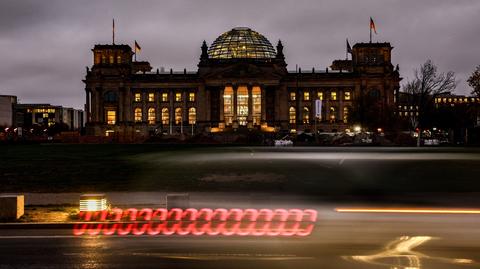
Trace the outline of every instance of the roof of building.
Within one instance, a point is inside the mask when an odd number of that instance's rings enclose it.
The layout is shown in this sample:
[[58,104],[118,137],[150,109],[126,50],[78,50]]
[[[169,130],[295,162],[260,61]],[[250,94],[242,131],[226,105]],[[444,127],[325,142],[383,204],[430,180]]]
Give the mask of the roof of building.
[[391,44],[388,42],[383,42],[379,43],[378,42],[374,43],[357,43],[353,45],[353,48],[358,47],[391,47]]
[[218,59],[267,59],[276,57],[276,52],[269,40],[259,33],[249,28],[243,27],[237,27],[219,36],[212,44],[208,50],[209,58]]

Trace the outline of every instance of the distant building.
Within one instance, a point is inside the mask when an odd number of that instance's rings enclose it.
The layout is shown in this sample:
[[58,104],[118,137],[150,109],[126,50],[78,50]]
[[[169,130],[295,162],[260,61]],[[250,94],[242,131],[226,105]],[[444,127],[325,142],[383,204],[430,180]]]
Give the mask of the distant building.
[[57,123],[63,123],[67,125],[69,130],[80,130],[84,125],[83,110],[69,108],[47,104],[16,104],[16,126],[21,127],[31,127],[35,125],[41,125],[39,126],[49,127]]
[[8,95],[0,95],[0,127],[10,127],[14,126],[15,120],[15,106],[17,102],[17,98],[16,96]]
[[[87,133],[91,135],[104,136],[114,133],[123,136],[161,132],[170,134],[191,133],[227,132],[241,130],[258,130],[264,132],[277,132],[312,131],[316,128],[327,131],[341,131],[351,127],[353,113],[362,122],[377,121],[393,113],[395,93],[399,90],[400,75],[391,62],[391,52],[393,48],[389,43],[357,43],[352,48],[352,60],[334,61],[331,69],[315,70],[288,70],[281,41],[275,48],[263,35],[248,28],[238,27],[222,34],[208,47],[205,41],[202,46],[198,70],[178,72],[151,72],[152,68],[148,62],[137,62],[132,60],[133,52],[129,45],[95,45],[93,49],[93,65],[84,79],[86,97]],[[316,121],[315,100],[322,100],[322,109]]]

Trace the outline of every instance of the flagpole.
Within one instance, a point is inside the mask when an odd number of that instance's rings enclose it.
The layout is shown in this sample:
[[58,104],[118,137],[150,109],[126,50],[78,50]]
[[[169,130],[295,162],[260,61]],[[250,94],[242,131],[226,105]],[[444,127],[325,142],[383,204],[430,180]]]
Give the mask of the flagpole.
[[115,45],[115,26],[114,19],[112,19],[112,44]]
[[348,60],[348,39],[346,39],[346,60]]
[[370,27],[370,43],[372,43],[372,28],[370,25],[369,29]]

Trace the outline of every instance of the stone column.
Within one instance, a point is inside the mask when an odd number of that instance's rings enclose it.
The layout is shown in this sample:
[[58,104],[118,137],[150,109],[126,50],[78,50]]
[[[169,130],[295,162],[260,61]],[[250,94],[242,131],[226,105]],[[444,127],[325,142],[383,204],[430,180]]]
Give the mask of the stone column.
[[233,122],[237,121],[237,94],[238,86],[236,85],[234,86],[233,87],[233,102],[234,106],[233,117]]
[[247,87],[248,95],[248,112],[247,121],[248,123],[253,122],[253,101],[252,90],[252,86],[248,85]]
[[116,122],[117,120],[116,124],[119,124],[120,122],[124,123],[125,119],[124,118],[124,105],[123,105],[125,101],[124,98],[125,100],[124,94],[125,96],[125,88],[120,88],[119,92],[118,90],[119,96],[118,102],[117,109],[118,107]]
[[85,111],[86,117],[86,122],[90,122],[90,90],[87,88],[85,88],[86,98],[85,110],[87,111]]
[[220,89],[220,95],[219,102],[220,100],[219,115],[220,113],[219,121],[225,123],[224,114],[224,91],[225,87],[224,87]]
[[263,87],[261,87],[261,123],[264,123],[266,120],[266,89]]
[[172,134],[173,132],[173,126],[175,122],[175,117],[174,119],[175,114],[174,99],[174,93],[173,89],[170,89],[169,92],[169,102],[170,100],[169,109],[169,134]]
[[344,94],[344,90],[342,89],[338,89],[338,97],[339,99],[338,104],[339,104],[337,108],[338,109],[337,116],[338,114],[338,118],[335,120],[341,121],[339,122],[343,123],[343,106]]

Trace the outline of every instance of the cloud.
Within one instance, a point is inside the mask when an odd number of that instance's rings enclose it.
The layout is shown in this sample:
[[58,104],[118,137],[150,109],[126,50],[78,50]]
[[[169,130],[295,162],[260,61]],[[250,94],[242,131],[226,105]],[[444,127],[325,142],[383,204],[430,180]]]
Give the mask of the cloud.
[[139,59],[150,61],[154,68],[167,68],[196,70],[202,40],[210,44],[218,35],[236,26],[247,26],[263,34],[275,45],[278,39],[282,40],[285,46],[286,59],[290,70],[297,64],[305,69],[315,68],[322,69],[330,65],[332,60],[345,57],[345,38],[349,38],[351,43],[368,41],[368,20],[371,15],[375,20],[379,34],[374,36],[374,41],[389,41],[395,48],[393,52],[393,62],[401,66],[401,75],[405,78],[412,78],[413,70],[428,59],[432,59],[439,67],[440,71],[455,71],[460,82],[456,92],[464,94],[471,92],[464,80],[479,63],[480,47],[480,36],[477,29],[480,24],[480,1],[471,0],[459,1],[447,1],[427,0],[422,1],[378,0],[351,1],[285,0],[272,1],[262,0],[233,1],[229,0],[125,1],[102,0],[94,1],[62,1],[58,0],[28,1],[2,0],[0,4],[0,44],[2,60],[0,67],[0,94],[16,94],[25,102],[45,102],[82,108],[84,101],[84,86],[82,80],[85,74],[85,67],[92,64],[91,48],[95,44],[111,42],[111,19],[115,17],[117,43],[132,44],[135,39],[143,46]]

